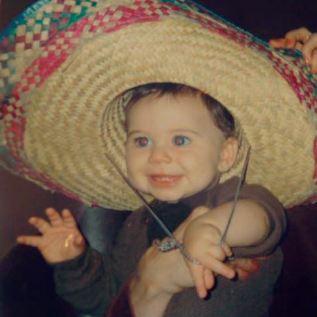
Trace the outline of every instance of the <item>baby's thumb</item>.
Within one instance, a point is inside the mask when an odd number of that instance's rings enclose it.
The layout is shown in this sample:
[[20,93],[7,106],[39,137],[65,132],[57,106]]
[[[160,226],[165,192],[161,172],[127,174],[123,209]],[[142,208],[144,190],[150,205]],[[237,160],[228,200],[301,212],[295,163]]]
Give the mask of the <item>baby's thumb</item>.
[[84,248],[85,246],[85,241],[84,237],[80,234],[78,234],[75,238],[74,243],[75,247],[80,248]]

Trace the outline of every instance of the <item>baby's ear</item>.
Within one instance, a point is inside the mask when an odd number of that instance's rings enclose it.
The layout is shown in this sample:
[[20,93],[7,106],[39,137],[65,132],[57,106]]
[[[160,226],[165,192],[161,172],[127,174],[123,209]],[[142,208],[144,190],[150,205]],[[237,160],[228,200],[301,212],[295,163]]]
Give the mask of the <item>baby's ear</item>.
[[230,170],[230,169],[233,165],[235,161],[238,150],[238,141],[237,139],[233,137],[229,137],[229,138],[225,140],[222,149],[220,160],[218,167],[219,171],[222,173],[224,173]]

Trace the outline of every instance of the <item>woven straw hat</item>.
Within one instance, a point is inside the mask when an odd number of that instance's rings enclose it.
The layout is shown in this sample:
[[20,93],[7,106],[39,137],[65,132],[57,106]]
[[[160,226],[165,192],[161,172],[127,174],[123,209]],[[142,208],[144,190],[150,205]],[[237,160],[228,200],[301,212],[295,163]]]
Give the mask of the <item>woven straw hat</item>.
[[234,168],[227,174],[223,175],[222,181],[240,173],[247,146],[252,145],[247,181],[261,184],[273,192],[286,207],[316,199],[317,187],[316,183],[317,175],[315,167],[317,110],[316,79],[302,61],[300,53],[293,51],[276,51],[260,40],[214,15],[201,7],[188,1],[160,0],[42,0],[18,17],[0,36],[0,163],[3,167],[32,181],[47,189],[60,192],[89,204],[115,209],[133,209],[140,206],[140,202],[105,158],[105,153],[110,154],[125,172],[125,153],[124,108],[129,97],[125,92],[135,86],[155,82],[172,82],[185,84],[199,89],[215,98],[231,111],[238,123],[241,141],[239,156]]

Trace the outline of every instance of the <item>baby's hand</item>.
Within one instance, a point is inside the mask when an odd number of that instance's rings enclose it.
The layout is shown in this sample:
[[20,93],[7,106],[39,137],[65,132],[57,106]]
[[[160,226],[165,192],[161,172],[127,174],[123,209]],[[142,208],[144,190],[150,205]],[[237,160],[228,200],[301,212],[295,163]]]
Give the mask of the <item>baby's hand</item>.
[[[208,290],[212,288],[214,284],[214,276],[212,272],[222,275],[227,278],[232,279],[235,275],[235,271],[224,263],[227,257],[232,255],[232,252],[226,243],[219,247],[219,242],[221,238],[221,234],[218,228],[205,221],[204,214],[191,222],[186,229],[183,240],[184,246],[185,249],[192,258],[200,262],[201,265],[194,264],[187,260],[186,260],[191,272],[193,279],[195,283],[198,295],[201,298],[205,298]],[[202,209],[207,207],[198,207]]]
[[77,226],[76,221],[68,209],[63,210],[61,216],[54,208],[48,208],[45,212],[49,219],[49,222],[41,218],[33,217],[29,218],[29,223],[35,227],[42,235],[40,236],[19,236],[17,239],[17,243],[35,247],[39,250],[46,261],[50,263],[54,263],[71,260],[82,254],[85,249],[85,241]]
[[306,28],[302,27],[297,29],[289,31],[284,38],[270,40],[270,45],[276,48],[295,48],[301,51],[303,55],[304,60],[307,65],[311,65],[312,73],[315,74],[317,73],[317,33],[312,33]]

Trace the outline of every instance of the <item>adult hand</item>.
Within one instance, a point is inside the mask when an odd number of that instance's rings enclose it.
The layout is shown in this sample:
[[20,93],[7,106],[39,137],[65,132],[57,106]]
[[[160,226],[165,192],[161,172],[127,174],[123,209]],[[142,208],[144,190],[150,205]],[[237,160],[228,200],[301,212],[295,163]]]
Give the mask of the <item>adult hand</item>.
[[284,38],[274,39],[270,40],[270,45],[276,48],[295,48],[301,51],[306,64],[311,66],[312,73],[317,74],[317,33],[311,33],[306,27],[300,27],[302,28],[295,29],[290,31],[285,34]]
[[[158,250],[154,245],[148,249],[139,262],[137,269],[130,283],[130,301],[135,315],[139,317],[148,316],[155,317],[159,317],[163,316],[165,309],[171,298],[174,294],[182,291],[190,287],[194,287],[194,283],[189,269],[180,250],[178,249],[163,253]],[[190,215],[174,232],[174,236],[178,241],[182,241],[184,233],[189,223],[194,219],[202,215],[202,211],[198,210]]]
[[259,257],[257,258],[252,259],[244,258],[237,258],[233,261],[231,262],[227,262],[228,266],[235,270],[237,278],[240,280],[244,280],[250,277],[252,273],[253,272],[257,271],[259,269],[259,265],[258,261],[261,260],[265,260],[268,258],[266,257]]

